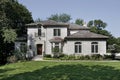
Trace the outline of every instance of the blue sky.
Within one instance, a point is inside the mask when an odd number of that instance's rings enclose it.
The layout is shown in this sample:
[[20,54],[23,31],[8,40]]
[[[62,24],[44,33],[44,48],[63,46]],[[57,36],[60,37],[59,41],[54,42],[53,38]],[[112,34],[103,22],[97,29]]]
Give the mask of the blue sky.
[[62,13],[66,13],[70,15],[71,15],[72,18],[71,22],[72,22],[76,21],[74,20],[78,18],[84,19],[85,22],[87,22],[91,20],[98,19],[100,19],[107,23],[109,25],[105,28],[113,34],[113,36],[118,37],[120,37],[120,23],[119,25],[120,21],[120,0],[17,0],[25,6],[27,7],[27,8],[32,14],[33,19],[36,20],[38,18],[42,19],[43,20],[44,20],[50,16],[52,14],[56,14],[56,13],[60,14]]

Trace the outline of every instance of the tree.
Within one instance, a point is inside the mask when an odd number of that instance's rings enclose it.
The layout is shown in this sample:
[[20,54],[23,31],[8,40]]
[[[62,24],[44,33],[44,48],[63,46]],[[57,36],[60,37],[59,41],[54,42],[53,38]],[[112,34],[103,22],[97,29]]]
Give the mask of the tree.
[[52,15],[47,19],[49,20],[53,20],[59,22],[69,22],[71,20],[71,16],[67,14],[63,13],[64,14],[56,14]]
[[[33,21],[31,14],[26,8],[26,7],[19,3],[18,2],[17,0],[0,0],[0,11],[2,15],[5,15],[3,16],[7,19],[7,23],[9,26],[9,28],[16,29],[16,31],[18,35],[18,36],[22,36],[21,35],[26,33],[26,30],[24,25],[28,23],[34,22]],[[3,20],[4,22],[5,24],[5,20]],[[1,27],[3,27],[2,25]],[[6,27],[5,25],[4,27]]]
[[106,23],[99,19],[97,20],[92,20],[88,22],[88,27],[95,27],[100,30],[101,28],[101,30],[106,29],[104,28],[108,25]]
[[112,36],[111,33],[106,30],[105,29],[107,25],[106,23],[99,19],[100,20],[92,20],[88,22],[87,26],[91,28],[89,29],[93,32],[104,35],[108,36]]
[[84,20],[82,19],[76,19],[75,24],[77,24],[81,26],[85,25],[84,24]]
[[8,57],[10,52],[11,54],[11,52],[14,48],[14,42],[16,38],[16,37],[23,36],[21,35],[26,34],[26,31],[25,24],[33,22],[33,20],[31,14],[26,7],[21,4],[16,0],[0,0],[0,55],[1,53],[0,57],[2,61],[0,61],[0,62],[5,63],[6,61],[7,55]]
[[10,43],[15,41],[17,36],[16,32],[14,31],[16,30],[10,29],[6,29],[2,31],[4,32],[3,33],[2,37],[4,38],[4,42],[6,42]]
[[38,18],[33,22],[41,22],[43,20],[39,18]]

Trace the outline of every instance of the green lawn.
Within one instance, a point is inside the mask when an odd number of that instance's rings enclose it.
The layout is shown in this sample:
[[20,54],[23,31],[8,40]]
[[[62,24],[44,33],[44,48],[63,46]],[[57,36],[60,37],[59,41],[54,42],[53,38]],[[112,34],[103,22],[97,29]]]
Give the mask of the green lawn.
[[10,64],[3,66],[0,67],[0,80],[120,80],[120,62],[104,62],[84,61],[78,62],[80,61],[64,62],[57,62],[53,61],[53,62],[44,61],[38,62],[30,61],[28,62],[21,62],[13,64]]

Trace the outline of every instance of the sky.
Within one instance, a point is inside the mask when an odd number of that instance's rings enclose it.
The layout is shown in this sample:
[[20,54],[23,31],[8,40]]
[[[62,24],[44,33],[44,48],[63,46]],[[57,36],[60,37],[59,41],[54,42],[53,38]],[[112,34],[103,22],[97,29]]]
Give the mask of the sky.
[[116,37],[120,37],[120,23],[119,25],[120,21],[120,0],[18,0],[19,2],[25,6],[26,6],[26,7],[32,14],[33,19],[35,20],[39,18],[43,20],[45,20],[53,14],[60,14],[65,13],[71,15],[72,20],[70,21],[73,22],[78,18],[83,19],[86,23],[91,20],[97,19],[101,19],[103,21],[107,23],[106,31],[107,29],[112,35]]

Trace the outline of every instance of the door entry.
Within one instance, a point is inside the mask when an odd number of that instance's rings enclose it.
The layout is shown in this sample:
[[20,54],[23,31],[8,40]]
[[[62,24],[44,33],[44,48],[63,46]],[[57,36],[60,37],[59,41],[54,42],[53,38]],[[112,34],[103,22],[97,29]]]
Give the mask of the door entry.
[[37,44],[37,53],[38,55],[42,55],[42,44]]

